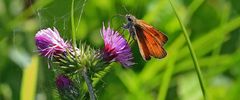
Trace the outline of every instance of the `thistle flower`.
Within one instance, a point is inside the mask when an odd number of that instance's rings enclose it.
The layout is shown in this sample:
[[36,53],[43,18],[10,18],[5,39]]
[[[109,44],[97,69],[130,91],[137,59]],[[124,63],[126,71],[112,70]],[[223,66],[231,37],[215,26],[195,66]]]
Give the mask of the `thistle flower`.
[[102,55],[104,60],[110,62],[117,61],[115,62],[120,62],[124,67],[128,67],[134,64],[133,61],[132,63],[133,57],[131,51],[131,49],[127,42],[117,31],[113,31],[110,27],[110,24],[107,29],[106,29],[104,25],[103,26],[103,30],[102,28],[101,34],[104,40],[104,46],[103,53]]
[[71,47],[60,37],[59,33],[55,27],[53,30],[49,28],[48,28],[46,29],[45,29],[38,31],[36,35],[35,36],[35,42],[38,50],[41,55],[49,58],[53,56],[54,55],[63,54],[61,53],[65,52],[68,47]]
[[62,99],[73,100],[77,99],[79,96],[79,92],[78,90],[74,85],[73,81],[68,78],[67,76],[63,75],[58,75],[56,79],[56,85],[57,89],[60,94],[60,96]]

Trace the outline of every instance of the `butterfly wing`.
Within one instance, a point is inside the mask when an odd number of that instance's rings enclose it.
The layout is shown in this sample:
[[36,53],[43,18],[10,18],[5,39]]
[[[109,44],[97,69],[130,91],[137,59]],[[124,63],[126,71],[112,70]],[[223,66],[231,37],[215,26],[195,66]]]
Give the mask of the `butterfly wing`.
[[160,43],[149,33],[146,32],[148,31],[143,31],[145,37],[146,37],[145,41],[147,45],[150,55],[151,56],[156,57],[154,58],[159,58],[159,59],[163,58],[168,54],[166,52]]
[[[152,56],[156,58],[164,58],[167,54],[163,47],[163,46],[167,41],[168,40],[167,36],[166,36],[162,33],[158,31],[153,27],[147,24],[143,21],[140,20],[138,20],[142,22],[140,23],[135,26],[136,30],[136,32],[138,39],[136,40],[140,41],[140,44],[139,45],[145,44],[145,48],[143,48],[148,50],[148,53],[144,53],[146,54],[143,56],[143,54],[141,53],[143,57],[148,57],[149,57],[149,60],[151,55]],[[140,50],[144,47],[140,48],[139,46]],[[146,58],[144,59],[148,60]]]
[[140,53],[142,56],[144,60],[150,60],[151,59],[149,49],[148,51],[148,47],[145,40],[146,40],[146,38],[142,32],[143,32],[141,28],[139,27],[135,27],[136,33],[135,37],[136,35],[136,40],[137,40]]
[[141,20],[137,20],[137,22],[141,27],[145,32],[146,30],[146,33],[148,33],[155,38],[155,40],[163,46],[168,40],[168,37],[164,34],[156,29],[152,26],[146,23],[145,21]]

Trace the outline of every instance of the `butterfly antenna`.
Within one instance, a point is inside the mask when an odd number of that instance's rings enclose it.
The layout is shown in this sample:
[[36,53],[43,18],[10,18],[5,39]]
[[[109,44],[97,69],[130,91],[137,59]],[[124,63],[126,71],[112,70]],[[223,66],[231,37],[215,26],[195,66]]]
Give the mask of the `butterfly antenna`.
[[122,6],[127,14],[129,14],[129,12],[126,7],[127,6],[123,5]]
[[120,14],[117,14],[113,16],[110,18],[111,25],[112,23],[114,18],[117,18],[124,19],[125,16]]

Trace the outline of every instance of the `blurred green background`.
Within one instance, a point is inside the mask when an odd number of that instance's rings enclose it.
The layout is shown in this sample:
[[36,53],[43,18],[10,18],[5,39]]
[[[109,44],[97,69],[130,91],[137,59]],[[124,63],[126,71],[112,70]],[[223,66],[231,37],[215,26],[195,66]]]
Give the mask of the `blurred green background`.
[[[100,30],[104,21],[105,25],[109,20],[115,30],[124,23],[124,19],[117,17],[112,17],[118,14],[124,15],[129,13],[140,19],[143,19],[163,32],[168,36],[169,40],[165,47],[168,53],[167,57],[161,60],[155,59],[145,62],[141,57],[138,50],[137,44],[133,43],[131,47],[134,54],[136,65],[129,69],[124,69],[119,64],[114,63],[110,72],[105,75],[100,84],[96,85],[96,93],[99,100],[165,100],[202,100],[203,98],[196,72],[186,42],[179,24],[168,0],[85,0],[76,0],[75,5],[75,18],[77,29],[77,42],[84,41],[96,48],[103,48],[103,41],[100,35]],[[47,60],[37,55],[34,39],[34,36],[38,30],[49,27],[56,27],[65,40],[71,40],[71,25],[70,20],[71,0],[0,0],[0,100],[29,100],[33,99],[42,100],[49,100],[56,99],[55,85],[53,72],[47,68]],[[240,13],[240,0],[172,0],[172,1],[189,33],[191,41],[197,56],[202,72],[206,87],[209,100],[238,100],[240,97]],[[127,37],[128,33],[122,30],[118,30]],[[84,8],[82,13],[81,22],[78,24],[82,9]]]

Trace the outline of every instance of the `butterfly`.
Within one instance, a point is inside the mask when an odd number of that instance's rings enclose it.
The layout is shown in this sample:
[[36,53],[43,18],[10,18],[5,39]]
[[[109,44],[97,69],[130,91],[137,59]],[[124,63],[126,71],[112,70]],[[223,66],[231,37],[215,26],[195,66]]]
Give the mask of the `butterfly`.
[[167,54],[167,53],[163,47],[166,42],[168,41],[168,37],[163,33],[159,31],[155,28],[152,26],[148,24],[143,20],[140,20],[135,17],[135,16],[129,14],[125,16],[127,22],[128,23],[124,24],[123,28],[128,30],[130,34],[130,36],[137,40],[138,45],[140,53],[144,60],[149,60],[152,58],[150,57],[160,58],[158,59],[164,58]]

